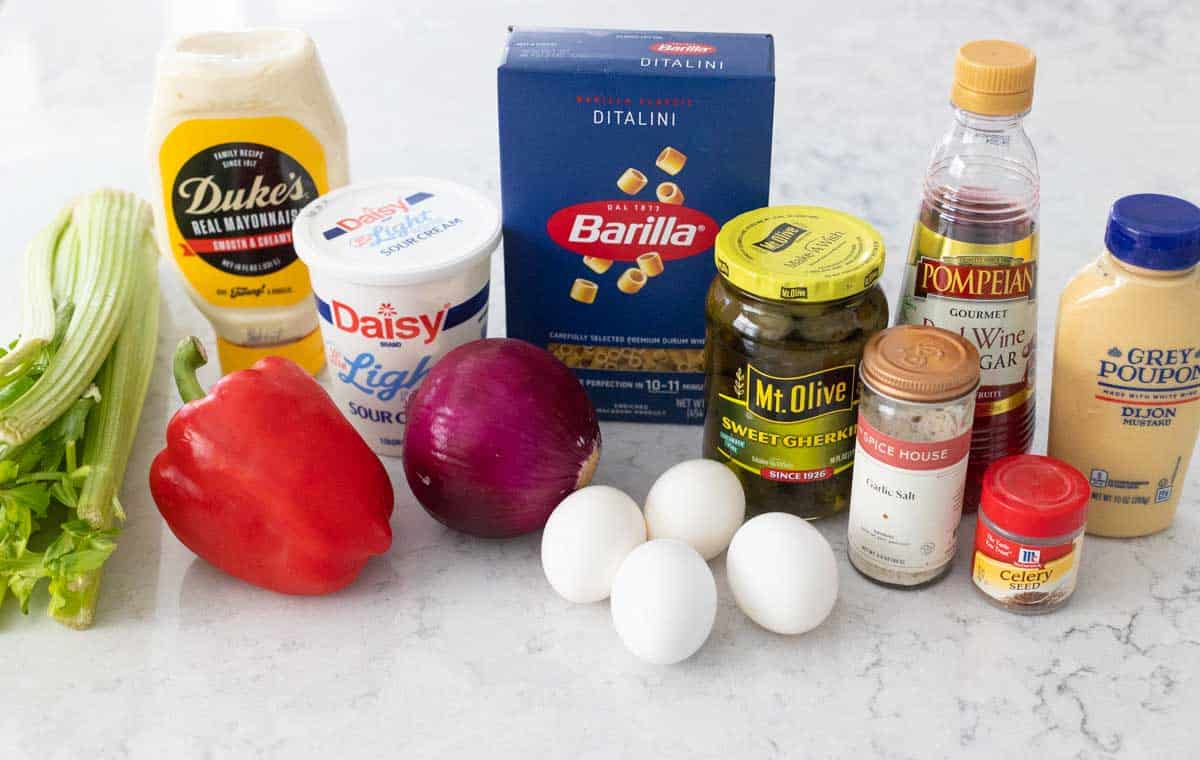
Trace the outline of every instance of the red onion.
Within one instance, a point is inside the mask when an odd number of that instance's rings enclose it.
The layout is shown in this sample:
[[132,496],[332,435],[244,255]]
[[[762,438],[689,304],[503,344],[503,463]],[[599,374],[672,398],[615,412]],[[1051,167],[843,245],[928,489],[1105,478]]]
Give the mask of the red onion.
[[417,499],[433,517],[451,528],[481,537],[505,538],[542,529],[551,512],[567,495],[590,482],[600,455],[600,432],[595,412],[582,386],[566,366],[546,352],[526,342],[513,339],[485,339],[460,346],[438,361],[407,404],[403,459],[406,476]]

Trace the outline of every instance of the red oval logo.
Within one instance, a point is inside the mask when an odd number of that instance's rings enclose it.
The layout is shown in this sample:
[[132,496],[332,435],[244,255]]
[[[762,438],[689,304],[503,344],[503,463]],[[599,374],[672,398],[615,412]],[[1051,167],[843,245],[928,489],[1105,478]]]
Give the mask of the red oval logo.
[[651,51],[664,54],[673,55],[710,55],[716,52],[717,48],[713,45],[691,42],[668,41],[655,44],[650,47]]
[[573,205],[559,210],[548,219],[546,228],[549,235],[559,246],[579,254],[621,261],[633,261],[641,254],[654,250],[665,260],[685,258],[711,249],[720,227],[713,218],[698,210],[682,206],[640,201],[602,200]]

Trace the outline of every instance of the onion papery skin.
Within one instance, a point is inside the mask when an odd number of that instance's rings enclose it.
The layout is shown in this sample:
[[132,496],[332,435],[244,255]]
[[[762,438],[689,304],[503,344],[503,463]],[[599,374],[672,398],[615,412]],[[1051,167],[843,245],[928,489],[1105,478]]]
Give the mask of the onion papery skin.
[[453,529],[479,537],[508,538],[540,530],[556,506],[569,494],[589,483],[600,453],[600,432],[595,411],[579,381],[565,365],[542,349],[517,339],[486,339],[459,346],[439,361],[407,403],[403,460],[405,472],[413,494],[431,516]]

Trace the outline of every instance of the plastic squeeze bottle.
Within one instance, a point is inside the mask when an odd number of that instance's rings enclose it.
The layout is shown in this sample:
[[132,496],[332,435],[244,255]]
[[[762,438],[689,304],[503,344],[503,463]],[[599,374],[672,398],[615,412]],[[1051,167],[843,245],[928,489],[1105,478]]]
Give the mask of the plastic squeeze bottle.
[[986,40],[967,43],[958,50],[951,99],[954,110],[952,124],[934,151],[924,182],[923,196],[908,255],[896,323],[930,325],[956,332],[978,347],[982,382],[977,395],[963,507],[968,513],[977,510],[983,474],[990,463],[1005,456],[1029,451],[1035,424],[1034,395],[1035,382],[1037,229],[1039,176],[1035,152],[1021,121],[1031,108],[1036,62],[1031,50],[1012,42]]
[[348,182],[346,129],[311,38],[294,29],[254,29],[194,34],[171,41],[159,54],[147,146],[155,187],[156,225],[161,247],[180,271],[190,298],[214,326],[222,373],[245,369],[268,354],[288,357],[315,375],[325,360],[308,271],[292,245],[292,222],[309,201]]
[[1092,490],[1087,525],[1088,533],[1118,537],[1140,536],[1166,529],[1173,519],[1200,428],[1200,249],[1200,208],[1177,197],[1143,194],[1123,197],[1112,206],[1105,237],[1106,251],[1072,278],[1060,298],[1055,353],[1048,452],[1086,474]]

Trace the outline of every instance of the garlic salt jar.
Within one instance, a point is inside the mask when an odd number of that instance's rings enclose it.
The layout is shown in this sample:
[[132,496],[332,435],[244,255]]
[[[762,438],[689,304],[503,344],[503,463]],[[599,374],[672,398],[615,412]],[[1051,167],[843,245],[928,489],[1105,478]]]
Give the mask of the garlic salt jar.
[[976,587],[990,602],[1007,610],[1024,614],[1037,614],[1051,611],[1065,604],[1076,585],[1090,493],[1088,480],[1070,465],[1048,456],[1024,454],[1002,458],[988,467],[983,479],[971,574]]
[[436,362],[452,349],[486,335],[491,255],[500,241],[500,211],[480,193],[452,182],[424,177],[407,177],[353,185],[325,195],[305,207],[294,223],[293,234],[298,255],[309,266],[327,360],[334,379],[330,395],[376,453],[398,457],[402,455],[406,401]]
[[861,384],[848,532],[849,557],[854,568],[873,581],[893,587],[912,588],[940,579],[950,568],[956,552],[972,429],[976,391],[980,381],[979,354],[975,346],[960,335],[936,327],[901,325],[879,332],[866,343],[860,369]]

